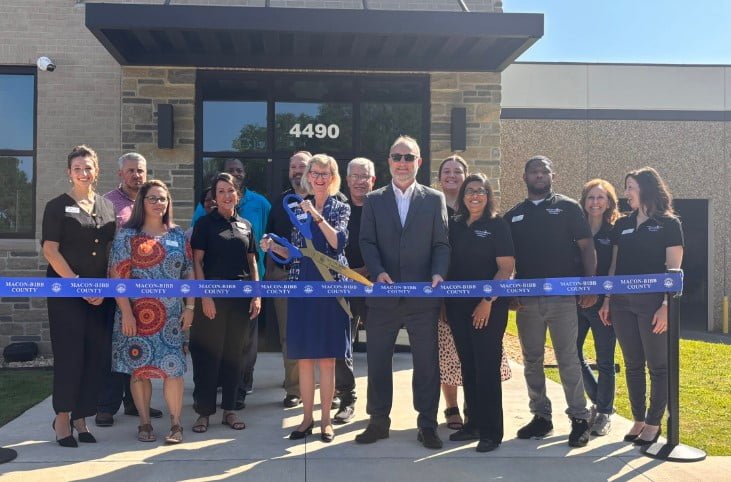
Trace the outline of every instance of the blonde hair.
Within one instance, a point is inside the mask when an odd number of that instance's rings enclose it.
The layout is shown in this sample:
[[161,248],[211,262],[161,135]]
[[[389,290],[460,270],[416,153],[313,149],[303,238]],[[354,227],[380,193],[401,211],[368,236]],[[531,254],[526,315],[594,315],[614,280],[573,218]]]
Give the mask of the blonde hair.
[[587,198],[589,193],[593,188],[598,187],[602,188],[606,192],[608,201],[608,206],[603,215],[604,220],[612,226],[619,217],[618,200],[616,192],[612,184],[605,180],[596,178],[587,182],[583,187],[580,201],[580,205],[586,217],[587,213],[585,207]]
[[332,196],[340,190],[341,182],[338,165],[336,160],[327,154],[316,154],[308,162],[302,177],[301,186],[306,190],[308,194],[314,194],[309,178],[309,174],[313,165],[316,165],[328,168],[332,174],[330,184],[328,187],[328,195]]

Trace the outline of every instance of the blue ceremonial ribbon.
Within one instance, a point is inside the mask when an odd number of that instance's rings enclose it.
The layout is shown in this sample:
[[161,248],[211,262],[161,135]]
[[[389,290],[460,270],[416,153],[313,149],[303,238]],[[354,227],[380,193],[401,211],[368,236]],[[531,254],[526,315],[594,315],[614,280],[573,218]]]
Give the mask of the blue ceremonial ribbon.
[[446,281],[433,289],[430,282],[404,282],[391,284],[377,283],[371,288],[354,282],[284,281],[277,282],[265,281],[258,282],[215,280],[174,280],[83,278],[20,278],[0,277],[0,297],[127,297],[134,298],[195,297],[250,297],[254,296],[279,298],[300,297],[422,297],[476,298],[493,296],[504,297],[513,297],[632,294],[667,292],[682,293],[683,283],[682,273],[666,273],[618,276],[529,279],[522,280]]

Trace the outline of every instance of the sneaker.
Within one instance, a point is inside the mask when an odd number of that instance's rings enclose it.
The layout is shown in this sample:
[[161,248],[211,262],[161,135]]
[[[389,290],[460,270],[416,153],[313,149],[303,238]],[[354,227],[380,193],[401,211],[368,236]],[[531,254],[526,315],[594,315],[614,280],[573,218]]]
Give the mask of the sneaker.
[[354,405],[351,403],[348,404],[341,404],[339,410],[335,415],[333,421],[336,424],[344,424],[349,422],[353,419],[355,415]]
[[608,414],[599,413],[596,417],[593,424],[591,426],[591,435],[598,436],[603,436],[608,434],[611,429],[611,424],[610,415]]
[[571,418],[572,428],[569,436],[568,445],[572,447],[583,447],[587,445],[589,440],[589,425],[587,420],[575,418]]
[[553,425],[551,421],[542,417],[535,415],[531,422],[518,430],[517,435],[518,439],[539,439],[552,434],[553,432]]

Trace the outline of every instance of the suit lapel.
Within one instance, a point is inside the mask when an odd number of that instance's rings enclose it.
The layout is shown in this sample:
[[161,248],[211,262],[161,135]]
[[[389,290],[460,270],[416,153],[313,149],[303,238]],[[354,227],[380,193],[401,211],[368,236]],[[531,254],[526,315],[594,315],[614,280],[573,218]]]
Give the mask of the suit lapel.
[[424,195],[424,191],[421,185],[417,183],[414,190],[410,203],[409,208],[405,222],[403,228],[404,230],[408,229],[414,218],[418,215],[418,210],[424,205],[421,201]]
[[393,187],[390,183],[386,188],[384,192],[385,209],[389,214],[397,226],[400,232],[402,228],[397,205],[393,188]]

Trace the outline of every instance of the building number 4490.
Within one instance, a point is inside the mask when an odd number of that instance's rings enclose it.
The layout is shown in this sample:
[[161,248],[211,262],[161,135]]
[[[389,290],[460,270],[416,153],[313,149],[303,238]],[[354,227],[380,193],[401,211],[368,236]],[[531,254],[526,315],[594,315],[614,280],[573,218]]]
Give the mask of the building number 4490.
[[290,135],[296,138],[305,137],[312,138],[314,137],[319,139],[328,138],[335,139],[339,137],[339,126],[335,124],[326,125],[324,124],[315,124],[309,123],[302,127],[300,123],[295,123],[289,131]]

